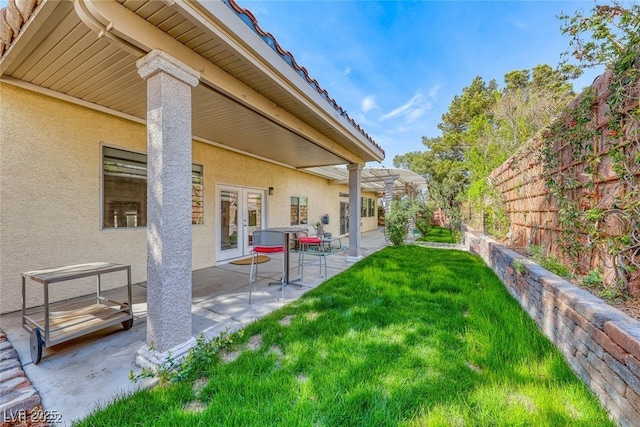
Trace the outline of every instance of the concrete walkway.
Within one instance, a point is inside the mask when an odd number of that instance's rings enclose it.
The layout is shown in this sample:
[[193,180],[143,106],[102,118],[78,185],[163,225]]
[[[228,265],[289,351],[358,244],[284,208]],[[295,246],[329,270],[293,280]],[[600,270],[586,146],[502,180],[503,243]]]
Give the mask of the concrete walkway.
[[[139,373],[140,369],[134,364],[136,354],[146,341],[146,283],[133,285],[134,325],[128,332],[117,326],[48,348],[44,348],[42,361],[36,365],[31,362],[29,346],[29,333],[22,328],[20,311],[0,316],[0,326],[6,335],[11,346],[5,344],[22,362],[22,367],[33,387],[40,394],[44,413],[51,425],[70,425],[75,420],[82,419],[98,406],[106,404],[118,396],[130,393],[141,387],[148,387],[154,380],[148,380],[134,383],[129,380],[130,372]],[[197,337],[203,334],[209,339],[227,331],[235,331],[283,306],[279,286],[268,286],[269,282],[280,280],[280,260],[275,255],[271,261],[259,265],[260,280],[251,305],[248,304],[248,278],[250,266],[226,264],[193,272],[192,313],[192,335]],[[301,287],[291,286],[286,288],[286,303],[298,298],[306,292],[320,285],[326,278],[320,277],[320,268],[307,265]],[[385,238],[380,230],[362,233],[361,247],[363,257],[385,246]],[[351,266],[346,260],[346,251],[328,255],[328,277],[337,274]],[[297,254],[291,253],[291,277],[298,277],[297,266]],[[2,396],[15,391],[3,385],[0,402],[2,408]],[[0,419],[0,424],[7,422],[12,414],[4,413],[5,417]],[[11,361],[13,367],[20,366]]]

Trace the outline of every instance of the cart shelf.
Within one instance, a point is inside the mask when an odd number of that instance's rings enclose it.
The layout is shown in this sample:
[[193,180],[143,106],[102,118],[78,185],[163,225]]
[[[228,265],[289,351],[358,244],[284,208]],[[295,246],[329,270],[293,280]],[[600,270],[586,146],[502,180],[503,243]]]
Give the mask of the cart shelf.
[[[125,330],[131,329],[133,322],[131,295],[131,281],[130,266],[103,262],[75,265],[22,273],[22,305],[23,327],[31,333],[31,353],[32,359],[35,364],[40,362],[42,355],[42,346],[52,346],[94,332],[113,325],[121,324]],[[68,310],[52,310],[52,305],[49,301],[49,284],[91,276],[96,276],[96,296],[90,299],[95,303]],[[101,294],[101,275],[126,271],[127,283],[126,291],[127,295],[126,301],[120,302],[105,298]],[[26,306],[26,288],[27,280],[42,284],[44,296],[44,305],[39,311],[28,310]]]

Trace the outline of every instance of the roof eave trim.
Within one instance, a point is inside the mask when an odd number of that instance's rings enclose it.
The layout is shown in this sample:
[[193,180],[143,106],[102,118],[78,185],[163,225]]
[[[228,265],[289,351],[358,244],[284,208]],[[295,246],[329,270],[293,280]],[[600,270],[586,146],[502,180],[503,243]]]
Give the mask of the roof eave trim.
[[[37,35],[38,31],[47,26],[49,17],[52,16],[59,7],[59,2],[53,1],[44,1],[40,0],[29,13],[27,17],[27,9],[19,11],[20,17],[16,17],[17,21],[9,24],[6,19],[15,4],[9,3],[7,8],[0,9],[0,45],[2,45],[2,49],[0,49],[0,76],[4,74],[11,66],[18,59],[30,53],[22,50],[29,46],[29,42]],[[15,11],[12,13],[19,13]]]
[[[257,67],[291,95],[303,100],[315,114],[340,132],[368,156],[364,161],[382,161],[385,155],[384,151],[343,109],[335,107],[323,96],[323,92],[308,84],[310,78],[301,76],[282,55],[283,49],[273,47],[275,40],[273,36],[253,26],[255,19],[248,11],[239,7],[231,0],[207,3],[206,6],[195,0],[174,1],[173,6],[178,8],[186,15],[190,16],[225,40],[227,44],[243,57]],[[260,33],[267,34],[272,43],[267,43]]]
[[282,48],[274,36],[270,33],[263,30],[255,17],[250,11],[239,6],[235,0],[222,0],[254,33],[258,35],[267,46],[272,50],[298,75],[307,82],[309,86],[317,92],[321,97],[327,103],[343,118],[349,123],[370,143],[380,150],[384,157],[384,151],[366,132],[355,120],[348,115],[347,111],[338,104],[335,99],[330,96],[327,90],[323,89],[317,80],[311,77],[307,69],[298,64],[293,54],[289,51]]
[[[183,44],[114,0],[75,0],[77,10],[80,10],[82,20],[92,29],[138,58],[154,49],[162,50],[200,72],[200,79],[203,84],[245,106],[269,120],[298,135],[347,162],[363,162],[359,152],[349,149],[328,138],[323,134],[283,109],[277,109],[273,102],[251,88],[242,83]],[[232,13],[220,2],[226,13]],[[175,4],[185,5],[185,1],[177,2]]]

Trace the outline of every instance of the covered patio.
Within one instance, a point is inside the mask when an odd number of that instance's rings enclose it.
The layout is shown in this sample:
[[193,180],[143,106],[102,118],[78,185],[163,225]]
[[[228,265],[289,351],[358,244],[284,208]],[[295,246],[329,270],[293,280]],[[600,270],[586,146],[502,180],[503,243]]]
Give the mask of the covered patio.
[[[99,404],[103,404],[124,393],[129,393],[140,387],[151,385],[154,380],[145,380],[135,383],[129,380],[130,372],[139,373],[140,369],[134,362],[137,351],[145,343],[149,319],[147,300],[148,284],[144,282],[133,286],[134,325],[128,332],[117,326],[46,349],[42,360],[38,365],[31,363],[29,340],[29,334],[22,328],[20,312],[1,315],[2,328],[18,354],[25,372],[35,388],[39,392],[45,409],[61,416],[64,425],[69,425],[74,420],[81,419]],[[227,264],[195,271],[191,275],[193,285],[191,301],[191,327],[190,336],[212,338],[222,333],[235,331],[283,306],[280,296],[280,287],[267,284],[280,278],[280,255],[274,255],[270,261],[260,265],[258,286],[251,305],[248,304],[249,265]],[[300,287],[290,285],[286,289],[286,303],[296,300],[301,295],[323,283],[328,278],[320,277],[320,269],[308,265]],[[362,233],[361,251],[365,256],[385,246],[383,234],[381,230]],[[333,253],[327,257],[329,278],[335,275],[352,265],[345,261],[347,251]],[[292,253],[291,276],[298,278],[296,253]]]
[[[138,350],[138,364],[153,365],[186,353],[195,342],[194,330],[202,330],[192,318],[192,299],[198,283],[191,280],[193,261],[205,251],[194,249],[192,219],[192,167],[195,143],[219,148],[291,170],[330,165],[347,165],[350,210],[359,213],[361,200],[361,172],[366,162],[383,160],[384,152],[373,140],[272,36],[261,29],[251,13],[230,0],[203,3],[112,0],[79,0],[65,2],[45,1],[10,3],[0,23],[3,50],[0,54],[0,75],[3,84],[95,111],[99,117],[117,118],[146,127],[146,175],[147,179],[146,218],[146,343]],[[7,287],[20,272],[33,269],[18,257],[10,259],[0,278],[5,293],[17,301],[17,289]],[[357,214],[350,217],[347,261],[354,262],[361,258],[361,222]],[[97,252],[91,256],[103,258],[98,246],[117,252],[115,233],[87,236],[85,242],[75,246]],[[30,139],[21,133],[19,119],[7,118],[7,145]],[[263,226],[289,226],[289,217],[271,208]],[[68,133],[56,128],[62,143],[87,133]],[[100,150],[106,138],[97,134],[87,138]],[[54,139],[35,143],[59,152]],[[44,257],[35,268],[46,268],[57,262]],[[113,143],[136,145],[124,137]],[[217,167],[225,167],[214,159],[208,160]],[[72,234],[76,227],[71,224],[67,234]],[[25,189],[16,183],[15,192]],[[140,274],[141,261],[134,269]],[[239,175],[234,180],[248,179]],[[214,154],[200,154],[203,158]]]

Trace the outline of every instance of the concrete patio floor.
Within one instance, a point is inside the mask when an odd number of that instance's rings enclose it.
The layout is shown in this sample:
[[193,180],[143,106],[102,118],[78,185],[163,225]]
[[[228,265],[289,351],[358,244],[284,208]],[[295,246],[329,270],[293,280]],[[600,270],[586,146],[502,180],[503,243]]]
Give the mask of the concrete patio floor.
[[[44,410],[52,415],[51,420],[59,421],[61,425],[70,425],[75,420],[82,419],[98,406],[110,402],[117,396],[130,393],[141,387],[146,387],[154,382],[150,379],[136,383],[129,380],[130,372],[139,373],[140,369],[135,365],[135,356],[146,340],[146,283],[133,285],[133,297],[134,319],[133,327],[128,331],[116,326],[55,346],[43,349],[43,359],[36,365],[32,363],[30,354],[29,333],[22,328],[20,311],[0,316],[0,326],[17,352],[25,372],[34,387],[40,394]],[[257,291],[253,293],[252,304],[248,304],[249,265],[225,264],[192,272],[192,336],[197,337],[203,334],[210,339],[225,331],[235,331],[264,316],[282,307],[280,287],[267,284],[280,279],[280,260],[276,254],[271,261],[259,265],[259,281]],[[319,267],[307,265],[301,286],[287,286],[285,294],[285,304],[295,300],[327,279],[320,276]],[[366,256],[386,245],[382,231],[375,230],[362,234],[361,243],[362,255]],[[347,252],[331,253],[327,258],[328,278],[337,274],[353,265],[347,261]],[[298,277],[296,253],[291,253],[291,278]],[[349,239],[343,239],[343,245]]]

